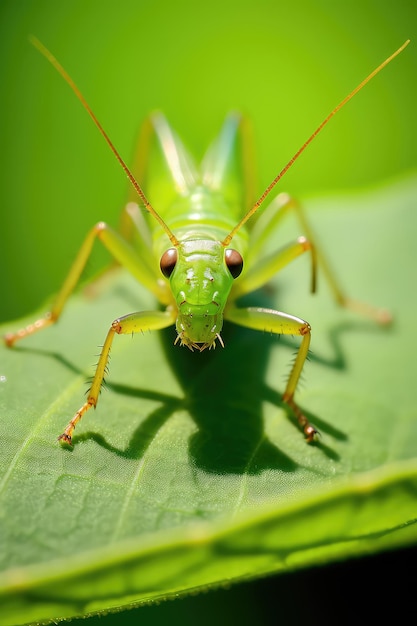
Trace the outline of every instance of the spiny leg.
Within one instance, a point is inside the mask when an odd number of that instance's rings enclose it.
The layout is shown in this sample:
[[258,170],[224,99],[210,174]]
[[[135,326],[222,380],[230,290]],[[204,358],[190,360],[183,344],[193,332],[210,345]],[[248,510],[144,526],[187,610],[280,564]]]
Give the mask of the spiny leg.
[[296,317],[276,310],[259,307],[239,308],[232,305],[225,313],[225,319],[245,327],[275,334],[296,335],[302,336],[302,340],[283,395],[283,400],[292,410],[308,442],[314,441],[317,431],[293,399],[308,353],[311,335],[311,326],[305,321]]
[[165,311],[147,311],[132,313],[117,319],[112,323],[101,351],[99,359],[90,389],[89,388],[87,399],[67,425],[63,433],[57,439],[68,445],[72,445],[72,435],[75,427],[85,413],[93,407],[95,408],[97,404],[100,392],[107,369],[110,351],[115,334],[133,334],[149,330],[159,330],[174,324],[176,317],[175,311],[168,309]]
[[143,261],[139,253],[116,232],[103,222],[98,222],[89,232],[83,243],[63,285],[54,302],[50,312],[30,325],[15,332],[7,334],[4,338],[6,344],[11,347],[18,341],[55,323],[60,316],[67,300],[78,282],[91,253],[94,242],[97,237],[112,255],[119,264],[127,268],[138,280],[152,291],[162,303],[168,303],[157,277]]
[[[310,343],[310,327],[308,323],[298,318],[271,309],[257,308],[239,309],[233,305],[225,311],[225,318],[238,324],[258,330],[264,330],[277,334],[300,334],[303,338],[289,377],[283,399],[291,408],[308,442],[313,441],[317,432],[294,401],[293,397],[307,356]],[[279,251],[261,259],[254,263],[244,275],[241,281],[236,282],[233,288],[232,297],[237,298],[256,289],[264,284],[274,275],[299,256],[307,252],[311,252],[312,264],[311,291],[315,292],[317,261],[314,247],[306,237],[299,237],[297,241],[290,243]]]
[[314,234],[302,206],[294,199],[286,193],[280,193],[259,218],[251,234],[251,244],[249,252],[248,262],[256,264],[256,260],[261,254],[262,249],[270,236],[275,232],[281,221],[290,211],[294,212],[301,225],[304,234],[316,252],[317,262],[321,266],[334,298],[338,304],[383,325],[389,324],[392,320],[392,316],[387,310],[347,297],[341,287],[331,265],[316,242]]

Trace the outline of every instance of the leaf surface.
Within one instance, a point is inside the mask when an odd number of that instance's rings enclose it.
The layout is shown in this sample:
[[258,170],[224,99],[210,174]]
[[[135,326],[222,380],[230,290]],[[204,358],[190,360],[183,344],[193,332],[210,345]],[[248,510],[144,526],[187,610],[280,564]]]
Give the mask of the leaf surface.
[[[391,328],[382,328],[336,307],[321,274],[318,296],[308,294],[309,259],[300,259],[274,280],[269,290],[251,294],[251,303],[273,306],[308,320],[312,326],[312,352],[297,399],[321,433],[320,443],[308,446],[280,402],[297,338],[285,340],[228,325],[223,334],[226,348],[200,354],[174,347],[175,331],[115,338],[108,381],[96,411],[88,413],[76,428],[73,450],[61,448],[55,440],[83,400],[86,381],[112,319],[131,311],[155,307],[151,296],[123,271],[116,272],[71,299],[59,324],[9,350],[1,346],[0,385],[0,494],[1,624],[17,624],[79,615],[165,597],[225,582],[312,565],[416,542],[417,534],[417,415],[413,391],[416,363],[412,331],[416,314],[415,283],[416,176],[365,192],[311,200],[306,205],[319,237],[349,295],[389,308],[396,318]],[[273,241],[276,248],[300,234],[290,223]],[[3,328],[4,333],[19,326],[19,322]]]

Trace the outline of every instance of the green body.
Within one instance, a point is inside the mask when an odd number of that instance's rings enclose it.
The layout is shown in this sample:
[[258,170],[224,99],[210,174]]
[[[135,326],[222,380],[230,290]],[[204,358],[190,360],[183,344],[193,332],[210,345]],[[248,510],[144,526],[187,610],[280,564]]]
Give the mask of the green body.
[[[146,150],[148,157],[144,171],[136,172],[137,177],[142,181],[154,206],[166,224],[180,242],[177,248],[178,258],[175,268],[169,279],[170,289],[170,305],[177,308],[176,327],[181,344],[201,350],[214,345],[222,329],[224,312],[234,281],[225,261],[225,248],[221,243],[248,209],[248,194],[242,174],[243,164],[243,151],[241,145],[241,118],[237,115],[229,115],[219,137],[207,154],[199,171],[180,141],[161,114],[154,114],[149,121],[151,135],[145,129],[140,142],[149,141],[149,146],[140,145],[139,154]],[[152,217],[148,216],[147,223],[152,235],[152,252],[154,256],[154,267],[158,268],[159,260],[167,249],[172,247],[166,233]],[[244,226],[233,240],[233,248],[245,257],[248,244],[248,232]]]

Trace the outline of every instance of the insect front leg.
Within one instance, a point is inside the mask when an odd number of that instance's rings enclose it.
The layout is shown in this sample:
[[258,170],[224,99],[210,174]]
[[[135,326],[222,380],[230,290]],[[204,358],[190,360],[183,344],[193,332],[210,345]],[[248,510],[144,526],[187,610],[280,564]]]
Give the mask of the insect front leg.
[[288,380],[283,396],[283,400],[292,410],[308,442],[313,442],[318,432],[294,401],[294,396],[308,353],[311,336],[311,328],[308,322],[296,317],[276,310],[259,307],[240,308],[233,306],[226,311],[225,318],[239,325],[249,328],[275,334],[298,335],[302,337],[301,343]]
[[96,368],[92,383],[87,395],[87,399],[67,425],[63,433],[57,438],[64,443],[71,445],[74,428],[88,410],[96,407],[103,382],[107,369],[110,351],[115,334],[133,334],[143,332],[149,330],[160,330],[169,326],[175,323],[176,313],[173,309],[169,308],[165,311],[147,311],[132,313],[117,319],[112,323],[105,340]]
[[167,304],[168,302],[161,289],[161,284],[158,280],[158,275],[150,270],[148,263],[144,262],[139,253],[115,231],[104,222],[98,222],[90,231],[84,241],[61,289],[56,298],[50,311],[42,318],[16,332],[7,334],[4,338],[6,344],[11,347],[18,341],[55,323],[59,318],[67,300],[75,288],[85,267],[92,250],[94,241],[98,238],[119,264],[125,267],[143,284],[156,295],[161,302]]

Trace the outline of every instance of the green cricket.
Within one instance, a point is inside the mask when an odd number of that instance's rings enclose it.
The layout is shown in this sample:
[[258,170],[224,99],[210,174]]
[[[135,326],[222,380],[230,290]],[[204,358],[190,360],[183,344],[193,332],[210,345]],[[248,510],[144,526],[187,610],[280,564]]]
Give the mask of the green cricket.
[[[32,37],[32,44],[46,57],[68,84],[87,111],[132,183],[132,193],[123,211],[121,233],[102,222],[97,223],[88,233],[50,311],[32,324],[4,337],[7,346],[12,347],[16,342],[57,322],[86,265],[96,239],[100,240],[118,264],[128,269],[135,278],[152,292],[164,309],[135,312],[115,319],[110,325],[86,400],[76,412],[58,439],[63,444],[72,445],[73,431],[85,413],[97,404],[115,335],[163,329],[175,325],[177,333],[175,343],[197,351],[214,348],[217,342],[223,347],[221,335],[223,320],[259,331],[300,336],[301,342],[284,391],[283,400],[291,409],[308,443],[315,441],[319,433],[297,404],[294,397],[310,346],[311,326],[304,320],[283,312],[262,307],[241,307],[236,303],[240,297],[262,286],[294,259],[307,252],[311,255],[313,292],[318,264],[322,269],[337,303],[384,325],[392,320],[388,311],[348,298],[341,289],[329,263],[316,245],[304,212],[297,202],[284,192],[276,196],[265,210],[261,220],[250,220],[264,205],[279,181],[333,116],[408,45],[408,40],[371,73],[333,109],[254,203],[251,182],[249,137],[245,121],[239,114],[230,114],[226,119],[218,137],[208,150],[199,170],[162,113],[152,114],[144,123],[137,146],[135,167],[130,171],[75,83],[58,61],[40,41]],[[261,255],[270,234],[291,210],[297,217],[305,234],[272,254]],[[149,196],[164,197],[163,206],[153,207],[137,180],[146,180]],[[162,184],[163,193],[157,193]]]

